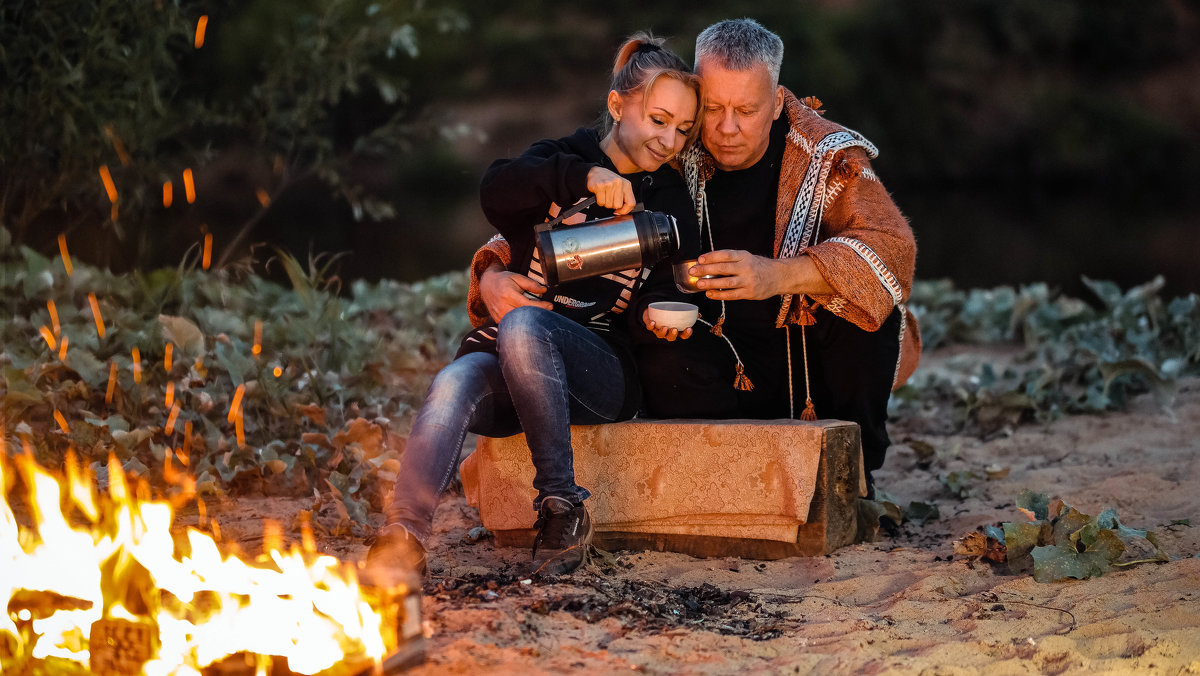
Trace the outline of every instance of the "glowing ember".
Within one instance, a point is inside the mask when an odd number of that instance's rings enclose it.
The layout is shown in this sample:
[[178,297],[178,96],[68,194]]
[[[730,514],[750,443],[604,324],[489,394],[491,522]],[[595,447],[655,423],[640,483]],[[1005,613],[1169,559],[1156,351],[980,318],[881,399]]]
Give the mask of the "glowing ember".
[[122,166],[129,166],[131,162],[131,158],[120,138],[116,134],[112,124],[107,124],[104,129],[112,144],[115,152],[118,154]]
[[[55,302],[52,300],[47,300],[47,308],[50,315],[52,327],[53,327],[53,335],[58,337],[61,333],[61,328]],[[65,251],[65,241],[62,245]]]
[[131,351],[132,367],[133,375],[135,384],[139,384],[141,381],[141,358],[139,349],[137,347],[133,347]]
[[70,430],[64,416],[59,410],[55,409],[53,413],[53,417],[61,429],[65,434],[70,434]]
[[173,202],[173,185],[171,181],[167,181],[163,183],[162,192],[162,199],[164,208],[169,208]]
[[112,402],[115,391],[115,387],[117,382],[118,368],[116,360],[110,361],[110,366],[108,380],[106,388],[105,399],[105,404],[111,404]]
[[118,200],[118,194],[115,185],[108,168],[106,165],[101,165],[99,169],[99,173],[110,202],[115,204]]
[[371,664],[384,665],[387,651],[420,640],[419,598],[402,583],[385,593],[360,587],[354,570],[334,558],[294,546],[284,553],[278,531],[267,533],[268,549],[252,563],[222,554],[213,538],[193,528],[177,536],[170,531],[174,513],[170,504],[138,499],[145,489],[130,486],[116,459],[109,459],[107,492],[96,492],[96,478],[69,455],[61,482],[37,466],[28,453],[11,464],[0,446],[0,601],[8,611],[0,613],[0,671],[26,673],[183,674],[194,676],[228,663],[229,656],[252,655],[261,673],[279,673],[275,658],[286,659],[285,673],[346,675]]
[[204,240],[202,262],[202,269],[208,270],[211,264],[212,244],[213,239],[211,233],[206,233],[204,236]]
[[44,325],[39,328],[39,332],[47,344],[50,350],[54,351],[56,347],[56,340],[52,331]]
[[105,327],[99,306],[97,298],[94,293],[89,293],[88,298],[99,338],[103,339],[105,335]]
[[169,342],[165,345],[164,360],[164,370],[169,373],[172,369],[173,357],[173,343]]
[[[58,237],[58,242],[60,253],[66,273],[69,278],[73,273],[73,268],[67,247],[65,234],[60,234]],[[56,328],[56,335],[58,333]]]
[[195,34],[194,45],[195,49],[199,49],[203,46],[208,19],[208,15],[202,15],[198,20]]
[[61,340],[59,346],[59,350],[58,354],[60,361],[65,363],[67,360],[67,349],[69,341],[69,337],[64,335]]
[[183,176],[186,201],[190,204],[195,202],[195,190],[192,171],[189,167],[183,170]]

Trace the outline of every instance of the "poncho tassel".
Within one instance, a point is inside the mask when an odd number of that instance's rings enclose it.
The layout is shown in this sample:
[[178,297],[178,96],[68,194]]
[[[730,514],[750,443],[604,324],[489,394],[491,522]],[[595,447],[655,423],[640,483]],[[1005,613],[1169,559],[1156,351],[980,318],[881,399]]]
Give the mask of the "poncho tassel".
[[734,384],[735,389],[748,392],[753,391],[754,386],[750,380],[745,374],[743,364],[739,362],[736,366],[736,374]]
[[807,399],[805,408],[800,415],[800,420],[810,421],[814,421],[818,420],[813,403],[811,399]]
[[811,308],[804,299],[797,299],[797,304],[795,312],[796,323],[801,326],[808,326],[815,325],[816,321]]
[[723,312],[722,314],[718,319],[716,323],[712,325],[710,330],[713,335],[719,337],[723,337],[723,324],[725,317]]

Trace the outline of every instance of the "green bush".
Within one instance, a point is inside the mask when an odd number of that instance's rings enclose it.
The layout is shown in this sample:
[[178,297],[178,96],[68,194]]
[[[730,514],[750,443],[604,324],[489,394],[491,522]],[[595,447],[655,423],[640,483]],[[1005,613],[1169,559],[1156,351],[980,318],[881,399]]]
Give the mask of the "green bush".
[[[420,37],[436,38],[463,27],[455,15],[419,2],[377,3],[364,0],[264,0],[185,3],[180,0],[92,0],[88,2],[13,0],[0,6],[0,80],[5,83],[6,106],[0,107],[0,167],[0,219],[17,241],[43,248],[60,232],[88,233],[89,258],[108,265],[120,251],[128,267],[143,261],[162,233],[187,221],[187,209],[163,209],[162,184],[172,180],[177,204],[184,204],[183,169],[202,167],[219,152],[240,148],[268,168],[267,197],[273,198],[300,181],[319,175],[359,216],[382,217],[394,212],[394,205],[375,199],[350,174],[350,158],[406,151],[413,103],[406,99],[409,73],[419,71]],[[113,211],[99,172],[103,165],[110,172],[117,191],[117,210]],[[197,49],[195,35],[202,12],[207,18],[204,45]],[[225,249],[245,240],[218,243],[217,259]],[[253,222],[265,208],[254,203]]]

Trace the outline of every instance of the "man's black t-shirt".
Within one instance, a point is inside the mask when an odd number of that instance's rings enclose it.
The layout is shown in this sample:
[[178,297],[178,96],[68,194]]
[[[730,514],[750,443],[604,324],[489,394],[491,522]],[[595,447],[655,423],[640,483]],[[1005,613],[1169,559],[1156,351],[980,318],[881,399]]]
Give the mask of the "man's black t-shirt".
[[[714,249],[740,249],[759,256],[773,257],[778,184],[788,125],[784,115],[772,124],[767,151],[759,161],[749,168],[732,171],[718,171],[706,184]],[[770,399],[776,405],[780,398],[774,394],[786,385],[786,369],[783,331],[774,327],[780,307],[780,297],[774,296],[763,300],[727,301],[724,330],[738,351],[759,395]]]

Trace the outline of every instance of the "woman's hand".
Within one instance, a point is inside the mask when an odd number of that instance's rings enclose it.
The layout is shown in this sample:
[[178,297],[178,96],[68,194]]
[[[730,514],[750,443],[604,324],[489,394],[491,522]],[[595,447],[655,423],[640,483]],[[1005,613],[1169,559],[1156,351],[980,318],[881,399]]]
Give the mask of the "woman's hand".
[[595,195],[597,204],[602,207],[612,209],[616,215],[628,214],[636,205],[631,182],[610,170],[600,166],[596,166],[589,170],[587,177],[587,190]]
[[681,332],[674,328],[670,327],[659,327],[649,316],[649,308],[647,307],[643,312],[642,319],[646,329],[651,332],[659,339],[671,342],[677,339],[686,340],[692,335],[692,328],[690,327]]
[[553,303],[528,297],[526,292],[536,295],[547,292],[545,286],[524,275],[507,271],[497,263],[493,263],[480,277],[480,293],[492,319],[498,324],[510,310],[523,306],[534,306],[549,310],[553,310]]

